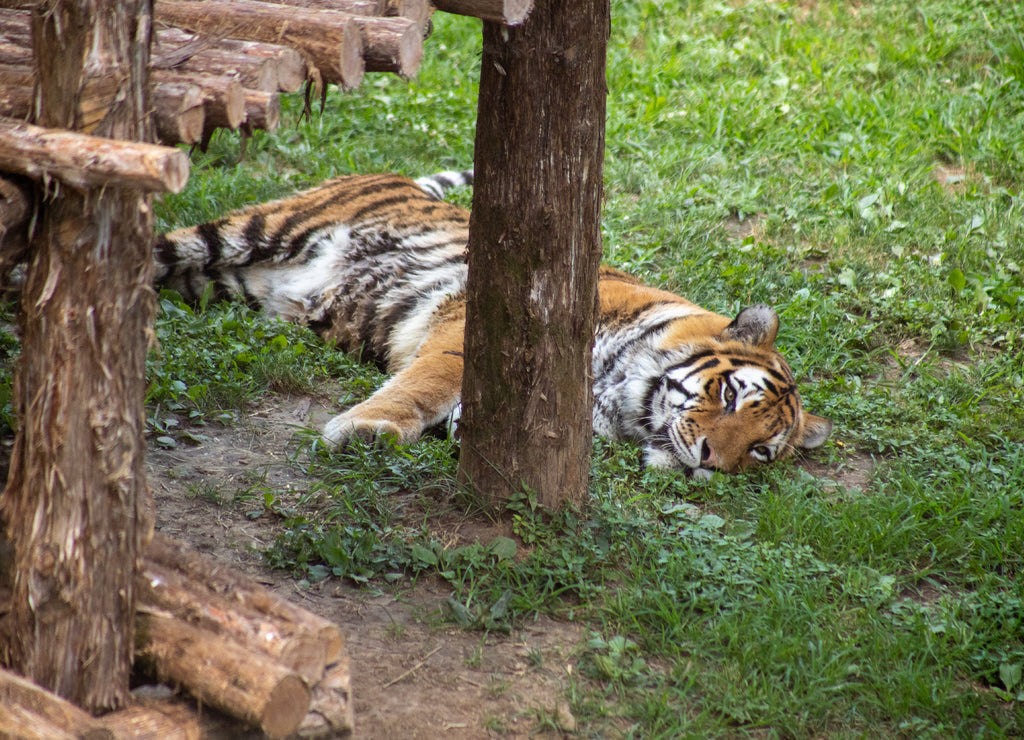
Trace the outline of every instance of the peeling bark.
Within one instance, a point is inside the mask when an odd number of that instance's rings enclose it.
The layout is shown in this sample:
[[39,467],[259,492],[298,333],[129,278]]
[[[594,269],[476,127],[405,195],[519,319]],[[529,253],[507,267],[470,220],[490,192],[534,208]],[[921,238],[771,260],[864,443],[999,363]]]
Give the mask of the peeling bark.
[[[34,235],[20,318],[23,348],[15,376],[14,398],[20,421],[7,487],[0,502],[4,522],[14,547],[15,572],[9,633],[0,648],[2,661],[36,683],[93,712],[119,707],[127,702],[133,647],[134,603],[133,579],[138,551],[148,534],[144,464],[144,363],[154,308],[151,253],[152,229],[150,203],[140,190],[111,186],[84,191],[53,184]],[[33,9],[33,35],[40,93],[37,122],[42,126],[73,129],[108,138],[152,141],[144,93],[152,15],[152,0],[47,0]]]

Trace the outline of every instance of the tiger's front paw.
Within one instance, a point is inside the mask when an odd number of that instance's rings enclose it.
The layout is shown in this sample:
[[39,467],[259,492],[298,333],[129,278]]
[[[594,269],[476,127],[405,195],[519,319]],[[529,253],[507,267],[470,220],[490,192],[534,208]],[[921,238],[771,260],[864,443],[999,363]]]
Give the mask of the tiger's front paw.
[[408,444],[418,439],[421,433],[420,425],[415,423],[404,423],[396,420],[360,414],[357,407],[335,417],[326,424],[322,436],[331,445],[341,447],[357,437],[367,442],[372,442],[380,438],[389,437],[399,444]]

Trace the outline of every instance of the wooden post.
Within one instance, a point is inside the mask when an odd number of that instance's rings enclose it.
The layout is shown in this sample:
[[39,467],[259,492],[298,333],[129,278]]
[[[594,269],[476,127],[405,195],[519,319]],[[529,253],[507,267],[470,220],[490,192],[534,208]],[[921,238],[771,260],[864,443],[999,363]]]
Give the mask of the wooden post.
[[[0,648],[0,656],[13,670],[94,713],[126,704],[134,643],[134,578],[137,556],[150,531],[144,463],[144,365],[154,311],[151,207],[141,189],[117,184],[85,191],[53,183],[33,237],[20,318],[23,349],[15,375],[14,399],[20,422],[7,486],[0,503],[7,534],[13,542],[15,571],[9,633]],[[32,28],[39,92],[37,124],[48,127],[77,130],[99,137],[152,142],[145,91],[152,20],[152,0],[48,0],[33,9]]]
[[468,253],[467,312],[462,400],[460,477],[499,502],[516,490],[532,490],[549,509],[568,501],[581,506],[587,489],[592,441],[591,361],[601,246],[600,221],[605,114],[605,57],[610,24],[608,0],[539,0],[523,26],[507,27],[485,21],[475,155],[475,178]]

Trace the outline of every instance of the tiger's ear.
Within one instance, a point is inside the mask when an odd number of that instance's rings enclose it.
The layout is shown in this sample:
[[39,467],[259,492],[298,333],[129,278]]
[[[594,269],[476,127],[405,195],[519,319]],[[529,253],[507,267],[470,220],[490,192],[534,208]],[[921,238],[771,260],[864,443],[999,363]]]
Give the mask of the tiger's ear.
[[736,317],[723,331],[721,336],[723,340],[741,341],[745,343],[770,349],[775,341],[779,326],[779,320],[777,314],[770,306],[760,304],[743,309]]
[[806,449],[817,448],[823,444],[833,429],[833,424],[829,419],[802,411],[802,421],[801,438],[792,441],[793,445]]

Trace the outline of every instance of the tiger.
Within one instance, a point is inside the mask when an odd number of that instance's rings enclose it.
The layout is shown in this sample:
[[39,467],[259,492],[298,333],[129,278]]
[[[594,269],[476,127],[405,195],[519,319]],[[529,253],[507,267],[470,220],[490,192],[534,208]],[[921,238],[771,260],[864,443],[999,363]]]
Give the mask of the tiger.
[[[334,416],[322,429],[322,439],[334,446],[389,436],[402,445],[416,441],[427,429],[458,423],[462,377],[469,210],[442,199],[449,189],[472,184],[472,172],[448,171],[414,180],[397,174],[345,175],[280,200],[249,206],[208,223],[178,229],[157,237],[154,248],[158,283],[193,301],[204,295],[244,301],[270,315],[311,327],[327,342],[377,362],[391,376],[367,399]],[[833,431],[830,420],[804,411],[791,368],[774,346],[779,326],[778,314],[766,304],[744,308],[734,317],[722,316],[610,266],[601,266],[598,285],[599,308],[592,354],[594,432],[612,440],[633,440],[642,447],[644,464],[707,480],[716,471],[731,473],[785,459],[797,449],[819,448]]]

